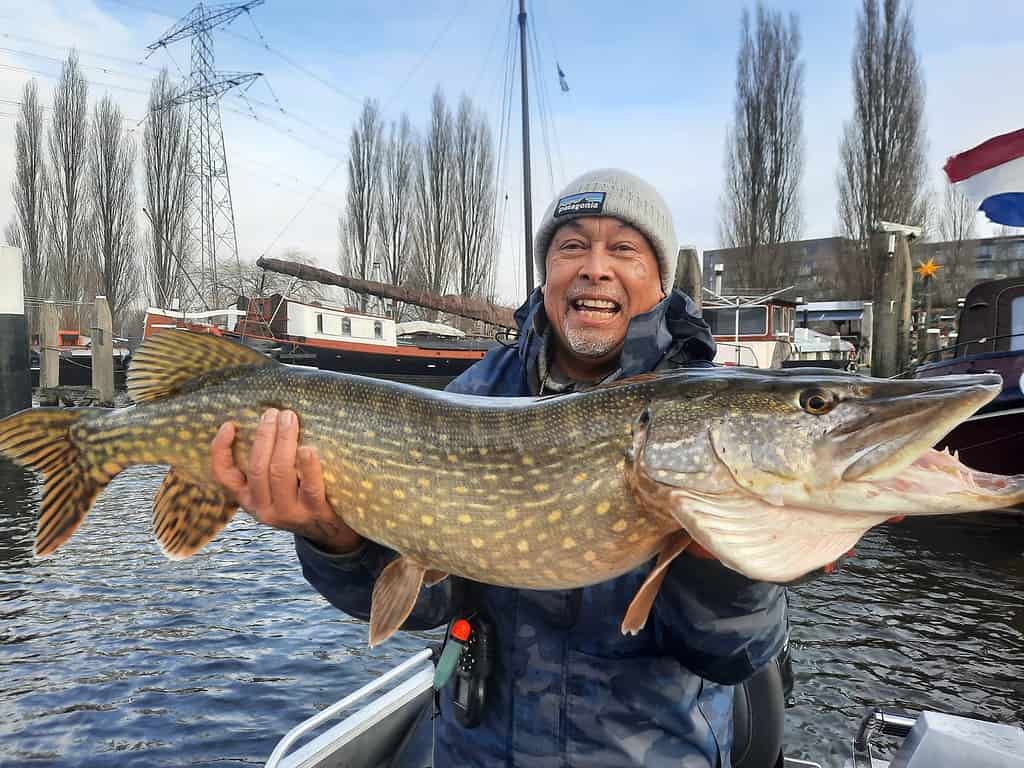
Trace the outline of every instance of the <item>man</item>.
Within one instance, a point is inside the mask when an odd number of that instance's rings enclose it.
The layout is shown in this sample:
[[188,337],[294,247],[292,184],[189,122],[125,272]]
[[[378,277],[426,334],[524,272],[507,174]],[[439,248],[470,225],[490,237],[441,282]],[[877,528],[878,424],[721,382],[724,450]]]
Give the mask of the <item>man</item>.
[[[778,655],[785,641],[785,598],[781,587],[749,581],[713,560],[685,554],[673,562],[644,629],[636,636],[623,636],[619,628],[624,611],[652,566],[648,564],[614,580],[571,591],[525,591],[469,584],[451,578],[423,590],[405,628],[424,629],[444,625],[457,609],[479,611],[495,626],[496,663],[480,725],[469,730],[456,721],[450,696],[442,696],[437,732],[436,765],[593,766],[647,765],[729,766],[732,735],[732,687]],[[659,193],[640,179],[622,171],[606,169],[591,172],[573,181],[547,209],[535,240],[535,258],[542,285],[515,314],[521,330],[516,345],[494,349],[450,385],[449,391],[498,396],[557,394],[632,375],[689,365],[711,365],[715,342],[690,299],[672,289],[678,250],[670,214]],[[335,606],[354,616],[368,619],[373,581],[395,553],[359,537],[334,514],[325,499],[318,461],[310,449],[296,449],[297,429],[294,414],[269,411],[259,429],[247,478],[233,466],[230,451],[234,428],[225,424],[214,443],[215,475],[259,521],[297,533],[296,546],[307,580]]]

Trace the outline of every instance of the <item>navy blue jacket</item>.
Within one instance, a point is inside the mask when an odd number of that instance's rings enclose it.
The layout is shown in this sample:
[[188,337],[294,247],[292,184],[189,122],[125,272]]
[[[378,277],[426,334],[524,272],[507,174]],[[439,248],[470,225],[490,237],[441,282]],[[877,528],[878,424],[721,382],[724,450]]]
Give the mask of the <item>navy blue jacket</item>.
[[[442,715],[437,725],[436,766],[600,767],[605,766],[730,766],[733,687],[781,652],[786,632],[786,603],[783,587],[751,581],[714,561],[683,555],[672,563],[645,628],[636,636],[622,636],[619,627],[626,608],[653,565],[653,561],[621,577],[586,588],[566,591],[533,591],[473,585],[480,607],[496,625],[497,659],[483,722],[475,729],[462,728],[454,718],[450,696],[441,696]],[[687,365],[711,365],[715,343],[693,303],[676,291],[649,312],[631,321],[616,377]],[[517,345],[496,348],[449,385],[449,391],[500,396],[536,395],[536,371],[546,319],[538,290],[516,314],[520,329]],[[354,617],[368,619],[373,581],[395,553],[370,541],[352,554],[332,557],[297,537],[297,549],[306,578],[329,602]],[[428,629],[446,624],[452,612],[452,578],[424,589],[404,629]]]

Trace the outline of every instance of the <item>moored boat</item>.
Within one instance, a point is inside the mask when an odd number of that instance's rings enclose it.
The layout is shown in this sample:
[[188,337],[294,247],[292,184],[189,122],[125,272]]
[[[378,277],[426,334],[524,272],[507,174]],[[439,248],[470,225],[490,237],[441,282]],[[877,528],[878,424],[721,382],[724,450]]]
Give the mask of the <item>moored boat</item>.
[[1003,379],[1003,387],[998,397],[947,435],[937,447],[957,451],[964,463],[976,469],[1001,474],[1019,474],[1024,472],[1024,277],[1015,277],[981,283],[970,290],[958,317],[957,342],[948,358],[935,360],[918,367],[914,376],[922,378],[970,373],[999,373]]

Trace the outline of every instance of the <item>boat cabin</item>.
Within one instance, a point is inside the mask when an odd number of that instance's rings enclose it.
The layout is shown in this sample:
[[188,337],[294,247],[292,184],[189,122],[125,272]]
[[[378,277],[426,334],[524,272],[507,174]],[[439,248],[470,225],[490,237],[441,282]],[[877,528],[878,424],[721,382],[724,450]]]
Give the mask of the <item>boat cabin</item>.
[[1024,350],[1024,277],[1012,277],[978,284],[969,291],[959,314],[956,345],[954,351],[955,357]]
[[795,325],[796,303],[772,297],[763,298],[743,296],[733,296],[704,302],[703,317],[709,326],[718,346],[715,362],[729,366],[739,366],[763,368],[779,368],[791,354]]

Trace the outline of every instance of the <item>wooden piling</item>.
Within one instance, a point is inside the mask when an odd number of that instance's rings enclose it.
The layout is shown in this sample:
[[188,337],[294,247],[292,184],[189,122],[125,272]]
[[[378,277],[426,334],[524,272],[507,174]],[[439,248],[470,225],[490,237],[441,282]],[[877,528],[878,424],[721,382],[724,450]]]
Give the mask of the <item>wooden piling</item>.
[[60,357],[58,347],[59,313],[56,304],[51,301],[47,301],[43,304],[40,340],[40,367],[39,386],[41,390],[54,389],[59,386],[59,371]]
[[113,348],[112,319],[108,302],[104,296],[97,296],[95,303],[95,323],[91,330],[92,374],[92,385],[97,394],[100,405],[113,405],[114,395]]
[[698,307],[702,307],[702,281],[700,259],[696,248],[691,246],[684,246],[679,249],[676,271],[674,278],[674,287],[691,297]]
[[908,242],[902,234],[877,231],[871,235],[869,248],[875,269],[872,336],[871,345],[871,375],[878,377],[891,377],[901,372],[908,361],[912,279]]

